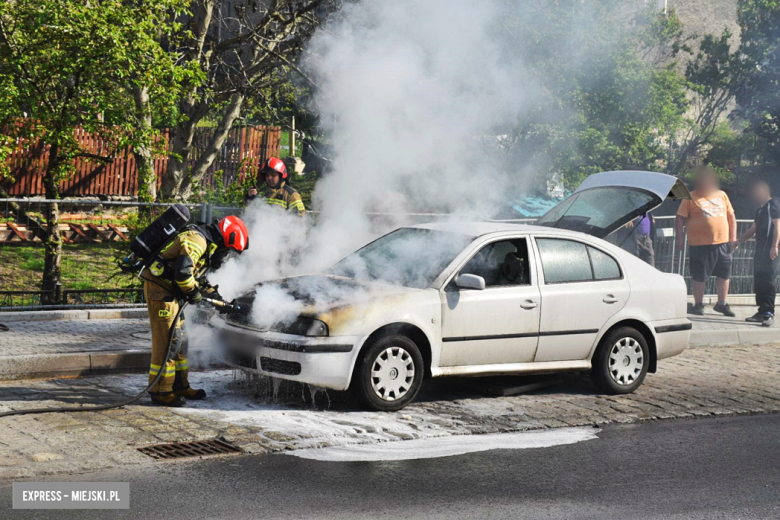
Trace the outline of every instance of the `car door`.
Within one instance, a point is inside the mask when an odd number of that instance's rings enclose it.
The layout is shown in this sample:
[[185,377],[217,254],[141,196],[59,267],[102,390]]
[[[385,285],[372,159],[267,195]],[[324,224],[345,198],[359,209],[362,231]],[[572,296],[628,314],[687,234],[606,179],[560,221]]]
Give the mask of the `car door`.
[[[460,268],[441,292],[442,306],[442,344],[440,366],[462,366],[533,362],[538,340],[540,312],[540,297],[535,265],[528,239],[523,237],[509,240],[498,240],[485,245]],[[485,278],[485,290],[456,288],[455,281],[460,274],[472,274]]]
[[581,241],[557,236],[536,236],[535,240],[541,272],[540,291],[541,296],[540,335],[535,361],[542,362],[586,359],[602,326],[626,304],[630,291],[629,285],[618,262],[612,255],[597,247]]

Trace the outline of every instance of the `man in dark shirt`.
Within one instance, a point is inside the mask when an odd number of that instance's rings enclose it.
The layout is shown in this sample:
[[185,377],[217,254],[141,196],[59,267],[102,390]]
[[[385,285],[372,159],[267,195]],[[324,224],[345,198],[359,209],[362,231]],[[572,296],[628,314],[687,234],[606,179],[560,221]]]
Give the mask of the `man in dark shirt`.
[[754,222],[737,242],[737,247],[752,237],[756,237],[756,248],[754,256],[754,288],[759,312],[745,321],[762,324],[764,326],[771,326],[774,322],[774,316],[776,292],[775,280],[780,273],[780,257],[778,253],[778,247],[780,243],[780,203],[771,197],[770,185],[765,180],[757,180],[752,183],[751,190],[751,196],[759,208],[756,213]]

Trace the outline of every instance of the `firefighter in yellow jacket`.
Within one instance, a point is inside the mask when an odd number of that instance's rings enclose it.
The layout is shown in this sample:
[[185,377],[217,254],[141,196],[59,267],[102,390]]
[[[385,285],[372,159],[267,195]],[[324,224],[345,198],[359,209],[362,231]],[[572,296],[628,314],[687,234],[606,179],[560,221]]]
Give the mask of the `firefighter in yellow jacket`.
[[189,225],[161,250],[160,259],[152,264],[147,272],[143,274],[145,295],[152,332],[152,355],[149,374],[149,384],[162,372],[162,376],[149,392],[153,403],[165,406],[184,406],[187,399],[199,400],[207,397],[204,390],[190,388],[188,378],[187,340],[182,316],[176,327],[173,349],[179,352],[164,365],[169,341],[175,319],[180,307],[179,298],[196,304],[203,299],[202,292],[210,290],[204,276],[209,269],[218,267],[230,251],[243,252],[248,246],[248,232],[243,222],[235,216],[227,216],[215,224],[199,226]]
[[[260,172],[264,179],[267,187],[264,193],[265,200],[270,205],[274,205],[289,211],[293,211],[299,216],[305,216],[305,208],[301,197],[298,191],[287,183],[288,173],[285,165],[283,161],[275,157],[271,157],[264,164]],[[252,198],[252,192],[249,193],[248,200]]]

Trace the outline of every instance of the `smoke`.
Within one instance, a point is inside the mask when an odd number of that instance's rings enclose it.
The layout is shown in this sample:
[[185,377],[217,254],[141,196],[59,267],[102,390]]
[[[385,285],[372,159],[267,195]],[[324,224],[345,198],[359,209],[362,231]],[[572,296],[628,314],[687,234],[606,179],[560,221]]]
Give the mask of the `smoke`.
[[[507,207],[512,195],[541,189],[536,184],[550,165],[537,145],[528,121],[541,126],[569,116],[569,109],[550,102],[549,81],[558,71],[545,70],[544,60],[589,61],[583,42],[591,40],[591,31],[606,21],[585,2],[551,2],[532,13],[522,0],[365,0],[345,5],[338,18],[317,32],[309,43],[303,67],[316,82],[312,108],[319,116],[322,131],[334,152],[331,169],[317,184],[312,203],[318,212],[315,225],[305,231],[303,219],[257,200],[243,214],[250,232],[250,249],[210,277],[228,300],[265,281],[294,274],[321,272],[352,251],[392,228],[407,223],[407,218],[399,215],[376,220],[365,213],[450,213],[469,220],[495,215],[501,207]],[[253,311],[257,324],[290,320],[301,308],[279,287],[259,287]],[[430,243],[409,243],[406,251],[427,261],[436,257]],[[307,292],[312,299],[328,300],[329,295],[312,286]],[[392,258],[382,267],[375,258],[371,270],[393,272]],[[549,38],[546,24],[555,24],[557,37]],[[367,267],[351,266],[357,277]],[[611,8],[605,0],[602,11]],[[526,129],[521,139],[518,127]]]
[[494,214],[496,205],[506,201],[506,190],[521,191],[523,165],[508,165],[497,152],[495,137],[522,119],[539,94],[539,86],[518,55],[507,48],[501,25],[505,2],[494,0],[399,0],[389,1],[371,0],[345,5],[340,19],[315,35],[308,49],[311,57],[305,64],[319,86],[314,104],[323,128],[335,152],[332,171],[318,183],[313,202],[321,211],[314,246],[320,255],[332,259],[372,234],[365,212],[454,212],[467,215]]
[[266,329],[277,324],[286,325],[291,324],[304,308],[303,303],[290,294],[282,288],[276,285],[261,285],[256,291],[251,319],[257,325],[261,328]]
[[307,236],[305,219],[292,212],[282,211],[278,206],[266,204],[263,199],[256,199],[247,206],[242,218],[249,229],[249,248],[239,256],[230,259],[217,271],[209,276],[210,283],[218,285],[220,294],[227,299],[233,299],[261,282],[292,274],[304,255]]

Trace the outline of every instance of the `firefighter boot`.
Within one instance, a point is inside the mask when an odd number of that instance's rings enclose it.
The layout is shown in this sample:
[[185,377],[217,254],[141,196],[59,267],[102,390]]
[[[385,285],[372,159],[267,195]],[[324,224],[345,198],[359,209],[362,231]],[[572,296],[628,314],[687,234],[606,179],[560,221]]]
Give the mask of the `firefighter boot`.
[[184,397],[173,394],[174,393],[161,395],[157,393],[150,393],[152,403],[158,406],[177,407],[182,407],[186,405],[186,400]]
[[173,391],[175,396],[184,398],[192,400],[202,400],[206,398],[206,394],[205,390],[201,389],[194,389],[190,387],[185,388],[187,389]]
[[188,360],[178,355],[175,364],[175,377],[173,385],[173,389],[174,395],[183,397],[192,400],[202,400],[206,398],[206,392],[202,389],[194,389],[190,387],[188,379]]

